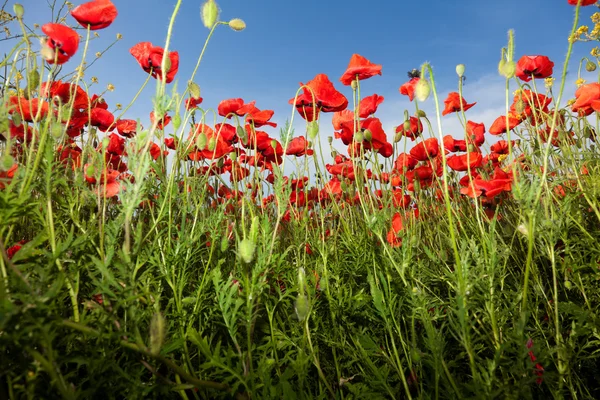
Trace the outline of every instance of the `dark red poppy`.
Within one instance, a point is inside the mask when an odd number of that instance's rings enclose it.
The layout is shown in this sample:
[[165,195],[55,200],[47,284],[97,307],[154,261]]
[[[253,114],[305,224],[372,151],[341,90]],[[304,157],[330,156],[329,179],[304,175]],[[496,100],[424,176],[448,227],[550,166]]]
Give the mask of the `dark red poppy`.
[[286,149],[286,155],[302,156],[306,155],[310,156],[314,154],[313,149],[308,149],[308,142],[304,136],[300,136],[292,139],[289,143]]
[[42,32],[48,36],[46,44],[55,53],[50,57],[46,58],[46,60],[49,64],[53,64],[56,58],[56,64],[63,64],[69,60],[77,51],[79,43],[79,36],[76,31],[69,27],[64,25],[52,23],[48,23],[42,26]]
[[405,153],[401,153],[397,158],[394,163],[394,169],[399,172],[403,173],[405,169],[410,170],[414,169],[417,165],[419,161],[409,154]]
[[367,79],[376,75],[382,75],[382,66],[378,64],[374,64],[364,57],[357,54],[353,54],[346,70],[340,79],[341,83],[347,86],[351,84],[355,79],[362,80]]
[[116,123],[116,127],[117,131],[120,135],[125,137],[130,138],[134,137],[137,131],[137,121],[130,119],[119,119]]
[[[130,52],[138,62],[145,72],[149,73],[156,79],[162,79],[163,75],[161,68],[164,55],[164,49],[157,46],[153,46],[151,42],[140,42],[131,48]],[[173,81],[175,76],[178,71],[179,63],[179,55],[177,51],[171,51],[168,55],[166,78],[165,82],[169,83]]]
[[348,100],[341,92],[337,91],[332,83],[326,74],[319,74],[306,84],[300,83],[301,86],[305,86],[302,93],[296,98],[289,99],[289,104],[294,104],[302,118],[308,121],[314,121],[318,118],[319,112],[339,112],[345,110],[348,105]]
[[70,103],[73,99],[73,109],[80,110],[85,109],[86,111],[90,104],[90,100],[88,95],[85,90],[78,85],[74,88],[74,83],[68,83],[57,80],[48,85],[48,82],[43,82],[40,89],[40,97],[51,98],[53,103],[57,105],[61,104],[65,105]]
[[108,136],[109,142],[107,148],[106,146],[106,151],[109,153],[120,156],[123,155],[125,148],[125,139],[121,138],[118,134],[113,133],[109,135]]
[[444,116],[450,113],[457,112],[461,112],[461,104],[462,106],[462,110],[466,111],[474,106],[476,103],[469,104],[462,98],[458,92],[451,92],[448,96],[444,102],[445,108],[442,113],[443,117]]
[[538,55],[536,56],[522,56],[517,63],[515,75],[520,79],[528,83],[532,78],[541,79],[546,78],[552,75],[554,64],[547,56]]
[[378,106],[384,101],[384,97],[377,94],[372,95],[364,98],[360,101],[359,106],[359,118],[366,118],[373,114],[377,111]]
[[402,95],[404,95],[408,96],[410,101],[413,101],[415,88],[420,78],[418,77],[413,77],[407,82],[400,86],[399,90]]
[[176,138],[165,138],[164,141],[166,147],[173,150],[176,150],[177,148],[178,143]]
[[21,249],[23,245],[27,243],[27,241],[26,240],[22,240],[13,245],[6,249],[6,252],[9,260],[13,258],[16,253]]
[[117,10],[113,3],[109,0],[93,0],[80,5],[71,10],[71,14],[77,21],[80,25],[91,30],[98,30],[110,26],[117,16],[118,14]]
[[[166,114],[161,118],[160,118],[157,124],[156,129],[162,130],[171,122],[172,118]],[[150,120],[153,126],[156,121],[156,117],[153,110],[150,113]]]

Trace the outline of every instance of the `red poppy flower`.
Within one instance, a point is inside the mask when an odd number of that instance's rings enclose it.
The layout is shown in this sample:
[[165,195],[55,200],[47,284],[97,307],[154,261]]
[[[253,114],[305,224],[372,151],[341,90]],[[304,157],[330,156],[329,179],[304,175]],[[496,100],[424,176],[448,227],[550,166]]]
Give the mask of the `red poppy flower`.
[[191,98],[186,99],[185,103],[185,107],[188,111],[196,108],[202,103],[203,99],[202,97],[194,98],[193,97]]
[[[490,128],[489,133],[493,135],[499,135],[507,132],[506,120],[506,116],[500,116],[495,120]],[[523,121],[517,117],[513,114],[509,113],[508,118],[508,124],[509,122],[508,130],[512,130]]]
[[405,169],[410,170],[414,169],[417,165],[419,161],[409,154],[405,153],[401,153],[395,161],[394,164],[394,169],[399,172],[403,173]]
[[569,5],[573,5],[575,6],[579,4],[581,6],[587,6],[596,4],[597,0],[567,0]]
[[135,120],[127,119],[119,119],[116,123],[116,129],[120,135],[125,137],[130,138],[134,137],[137,131],[137,123]]
[[378,106],[384,101],[384,97],[376,94],[363,98],[360,102],[359,105],[359,118],[366,118],[373,114],[377,111]]
[[466,151],[467,149],[467,145],[465,140],[458,140],[454,139],[451,135],[447,135],[443,137],[443,142],[444,148],[450,152]]
[[392,218],[392,224],[390,229],[387,234],[386,238],[388,243],[393,247],[399,247],[402,243],[402,239],[398,237],[398,233],[403,229],[403,223],[401,214],[397,211]]
[[348,100],[341,92],[337,91],[332,83],[326,74],[318,74],[310,81],[304,85],[301,81],[300,85],[303,87],[303,93],[296,98],[289,99],[289,104],[294,104],[294,99],[296,100],[295,106],[302,118],[310,122],[318,119],[319,112],[339,112],[345,110],[348,105]]
[[121,190],[121,183],[117,179],[121,172],[112,169],[104,170],[98,179],[93,175],[88,172],[89,170],[90,164],[86,164],[84,176],[87,181],[91,184],[97,184],[96,192],[106,198],[115,197]]
[[53,64],[56,57],[56,63],[60,65],[68,61],[77,51],[79,43],[79,36],[76,31],[69,27],[64,25],[52,23],[48,23],[42,26],[42,32],[48,36],[48,39],[46,45],[55,52],[51,57],[46,58],[46,60],[49,64]]
[[485,127],[483,123],[476,123],[472,121],[467,121],[466,130],[466,140],[468,144],[473,144],[479,148],[485,141]]
[[419,161],[425,161],[430,158],[434,158],[438,155],[439,151],[439,144],[437,138],[429,138],[419,143],[414,147],[410,151],[410,155]]
[[448,157],[447,162],[449,168],[455,171],[468,171],[470,167],[472,169],[481,166],[483,158],[481,153],[477,152],[466,153],[468,154],[459,155],[455,155]]
[[313,150],[308,148],[308,142],[304,136],[300,136],[292,139],[289,143],[285,153],[288,155],[302,156],[306,155],[310,156],[314,154]]
[[90,100],[88,95],[85,90],[78,85],[73,89],[73,83],[68,83],[57,80],[48,85],[48,82],[43,82],[40,89],[40,96],[45,97],[52,98],[54,104],[58,105],[60,102],[64,105],[69,104],[72,99],[73,101],[73,109],[79,110],[86,109],[89,107]]
[[99,131],[105,132],[113,125],[114,121],[114,115],[110,112],[102,108],[96,107],[91,110],[91,116],[90,125],[97,127]]
[[413,101],[415,88],[420,78],[418,77],[413,77],[407,82],[400,86],[399,90],[402,95],[404,95],[408,96],[410,101]]
[[447,98],[444,102],[445,108],[442,113],[443,117],[444,116],[450,113],[457,112],[461,112],[461,104],[462,106],[462,110],[466,111],[475,105],[476,103],[469,104],[460,96],[458,92],[450,92]]
[[105,28],[112,24],[118,14],[117,10],[113,3],[109,0],[92,0],[94,1],[87,2],[80,5],[71,10],[71,14],[77,21],[80,25],[91,30],[97,30]]
[[21,240],[16,244],[6,249],[6,252],[9,260],[13,258],[16,253],[21,249],[23,245],[27,243],[27,241],[25,240]]
[[539,55],[537,56],[522,56],[517,63],[515,75],[520,79],[526,82],[530,81],[532,77],[538,79],[546,78],[552,75],[554,63],[546,56]]
[[[157,125],[157,129],[162,130],[169,124],[172,119],[171,117],[166,114],[158,121]],[[152,125],[154,125],[156,118],[154,111],[150,111],[150,120]]]
[[351,85],[352,81],[358,78],[358,80],[364,80],[376,75],[381,75],[382,66],[378,64],[371,63],[368,59],[357,54],[353,54],[348,65],[347,69],[339,80],[346,86]]
[[266,125],[273,127],[277,127],[277,124],[269,121],[274,115],[274,110],[261,110],[256,107],[252,107],[254,108],[246,115],[246,123],[253,123],[254,127],[258,128]]
[[108,134],[109,142],[106,151],[109,153],[120,156],[124,154],[123,153],[125,149],[125,139],[121,138],[118,134],[113,133],[109,135]]
[[338,131],[342,129],[342,124],[345,122],[354,120],[354,114],[355,113],[350,110],[346,109],[339,112],[335,112],[333,115],[332,119],[332,123],[334,128],[334,130]]
[[[239,98],[232,98],[234,99],[229,99],[221,101],[218,106],[218,115],[228,118],[232,118],[233,114],[240,116],[244,116],[247,111],[243,109],[245,104],[243,99]],[[256,102],[252,102],[249,104],[253,104]]]
[[35,118],[38,121],[45,118],[50,111],[48,102],[35,98],[29,100],[24,97],[11,96],[9,99],[9,107],[8,114],[18,113],[23,121],[28,122],[33,122]]
[[404,124],[399,125],[396,129],[395,132],[409,138],[413,141],[420,136],[423,131],[423,126],[420,119],[411,116],[409,118],[410,130],[405,130]]
[[594,109],[591,104],[595,101],[600,100],[600,83],[595,82],[580,86],[575,92],[576,101],[572,105],[572,111],[577,113],[581,116],[588,116],[594,112]]
[[165,138],[164,141],[166,147],[173,150],[176,150],[178,144],[176,138]]
[[0,190],[4,189],[5,187],[9,185],[15,174],[18,168],[18,164],[14,163],[8,170],[4,171],[5,170],[0,170]]
[[[145,72],[150,73],[156,79],[162,79],[163,75],[161,68],[164,55],[164,49],[157,46],[153,46],[151,42],[142,42],[137,44],[130,49],[130,52],[138,62]],[[177,51],[173,51],[168,54],[169,59],[166,65],[168,69],[166,73],[166,83],[172,82],[178,70],[179,64],[179,55]]]

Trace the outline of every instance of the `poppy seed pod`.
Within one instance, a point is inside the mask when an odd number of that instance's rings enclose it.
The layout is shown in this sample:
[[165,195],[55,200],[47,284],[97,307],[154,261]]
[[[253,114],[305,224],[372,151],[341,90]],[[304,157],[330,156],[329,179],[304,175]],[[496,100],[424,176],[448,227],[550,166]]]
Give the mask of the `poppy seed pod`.
[[458,64],[456,67],[456,72],[460,79],[461,78],[464,76],[465,70],[465,65],[463,64]]
[[245,23],[242,19],[236,18],[232,19],[231,19],[228,24],[229,24],[230,28],[234,30],[234,31],[238,31],[238,32],[243,30],[246,28],[246,24]]
[[372,132],[368,129],[367,128],[364,132],[364,137],[366,141],[371,142],[372,140]]
[[217,22],[219,14],[219,10],[217,5],[214,0],[208,0],[202,5],[201,12],[201,19],[205,27],[211,30]]

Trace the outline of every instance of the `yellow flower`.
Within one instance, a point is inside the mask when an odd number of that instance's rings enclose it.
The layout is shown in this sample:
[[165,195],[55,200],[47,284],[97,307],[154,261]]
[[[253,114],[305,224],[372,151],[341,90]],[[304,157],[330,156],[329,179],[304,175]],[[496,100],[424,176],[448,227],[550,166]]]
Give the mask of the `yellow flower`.
[[124,36],[120,33],[117,33],[116,38],[117,36],[117,40],[121,40],[123,37]]
[[600,23],[600,13],[598,12],[596,12],[590,17],[591,21],[595,23],[595,24]]
[[122,108],[122,104],[120,103],[116,103],[116,106],[117,110],[121,110]]
[[576,99],[569,99],[566,104],[568,106],[570,106],[575,103]]
[[18,81],[22,79],[23,79],[23,74],[22,76],[21,72],[17,71],[16,76],[16,80]]
[[547,77],[549,78],[545,78],[544,82],[547,89],[549,89],[553,86],[555,79],[554,77]]
[[100,35],[96,32],[94,32],[94,37],[98,38],[99,36]]
[[91,77],[91,81],[92,83],[96,83],[97,85],[98,81],[98,78],[96,76],[92,76],[94,77]]
[[575,83],[577,87],[579,87],[583,85],[586,81],[582,78],[578,78]]
[[100,58],[102,54],[101,52],[96,52],[95,54],[96,58]]
[[590,54],[594,57],[600,57],[600,48],[598,47],[594,47],[590,52]]
[[115,88],[113,84],[109,83],[107,86],[107,90],[112,91],[110,92],[114,91]]

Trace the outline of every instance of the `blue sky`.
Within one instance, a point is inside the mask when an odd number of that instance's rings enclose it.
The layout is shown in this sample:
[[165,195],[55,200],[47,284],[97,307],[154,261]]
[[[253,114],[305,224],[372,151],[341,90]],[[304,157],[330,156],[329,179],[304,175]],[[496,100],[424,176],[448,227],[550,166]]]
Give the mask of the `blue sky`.
[[[501,48],[506,45],[508,29],[514,28],[516,37],[516,56],[543,54],[555,61],[555,76],[559,76],[567,49],[567,37],[573,22],[574,7],[565,0],[463,0],[459,1],[433,0],[426,2],[411,1],[305,0],[301,2],[281,0],[218,0],[222,20],[241,17],[247,24],[247,30],[235,32],[225,26],[219,27],[210,44],[194,81],[201,86],[204,108],[216,107],[220,100],[235,97],[256,101],[258,108],[275,110],[274,121],[282,125],[292,115],[288,101],[299,87],[299,82],[307,82],[319,73],[325,73],[350,100],[352,92],[338,81],[353,53],[358,53],[383,66],[383,74],[362,82],[364,96],[376,93],[386,98],[378,113],[391,140],[394,126],[402,122],[404,109],[414,112],[414,106],[398,92],[399,86],[407,80],[406,72],[428,60],[433,66],[442,102],[446,93],[456,90],[457,80],[454,67],[460,62],[466,65],[465,100],[479,104],[466,114],[471,119],[488,124],[503,112],[503,80],[496,74]],[[127,105],[147,77],[129,52],[129,48],[141,41],[150,41],[162,47],[175,0],[113,0],[119,11],[119,16],[109,28],[99,31],[100,38],[90,43],[90,55],[107,47],[119,32],[124,37],[90,69],[85,78],[97,76],[101,82],[94,89],[101,93],[109,82],[117,88],[105,96],[111,108],[118,102]],[[184,0],[176,21],[170,48],[180,52],[180,67],[177,77],[181,90],[189,78],[208,32],[200,21],[201,0]],[[52,18],[45,0],[20,0],[26,9],[25,22],[44,24]],[[152,107],[151,96],[155,93],[153,81],[126,117],[147,120]],[[578,43],[571,63],[569,79],[574,80],[579,59],[589,53],[592,44]],[[581,23],[589,24],[589,17],[597,8],[583,7]],[[454,116],[444,117],[451,129],[458,129]],[[77,54],[65,67],[73,69],[81,59]],[[331,131],[329,120],[324,119],[322,132]],[[0,41],[0,51],[5,52],[10,43]],[[567,87],[566,98],[572,97],[575,87]],[[265,129],[276,138],[278,129]],[[69,15],[68,23],[75,23]]]

